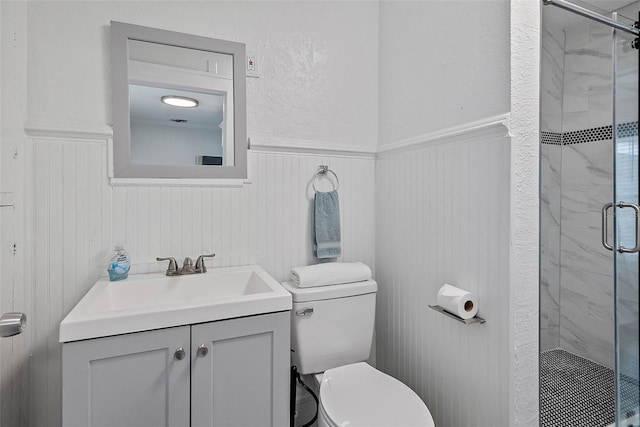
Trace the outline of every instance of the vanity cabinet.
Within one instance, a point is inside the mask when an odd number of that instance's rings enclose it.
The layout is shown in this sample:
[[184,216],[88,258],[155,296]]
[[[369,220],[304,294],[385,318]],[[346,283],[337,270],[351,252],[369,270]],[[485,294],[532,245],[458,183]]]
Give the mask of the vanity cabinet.
[[64,343],[62,347],[63,369],[63,423],[65,427],[88,426],[135,426],[139,427],[180,426],[214,426],[235,427],[264,426],[281,427],[289,424],[289,311],[261,315]]

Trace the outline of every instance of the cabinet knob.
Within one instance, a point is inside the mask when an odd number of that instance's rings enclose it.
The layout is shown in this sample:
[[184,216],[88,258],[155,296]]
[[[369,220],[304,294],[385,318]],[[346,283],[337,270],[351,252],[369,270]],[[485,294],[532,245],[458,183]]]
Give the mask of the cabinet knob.
[[201,344],[197,349],[197,357],[205,357],[208,353],[208,349],[205,344]]
[[179,361],[184,359],[186,354],[183,348],[181,347],[180,347],[175,351],[174,356],[174,358]]

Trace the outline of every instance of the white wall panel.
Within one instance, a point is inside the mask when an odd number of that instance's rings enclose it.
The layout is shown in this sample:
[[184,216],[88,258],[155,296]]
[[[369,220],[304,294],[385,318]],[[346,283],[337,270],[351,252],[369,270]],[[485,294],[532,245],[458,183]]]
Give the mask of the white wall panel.
[[[25,93],[27,86],[25,77],[27,68],[27,57],[26,53],[27,37],[21,32],[27,23],[27,4],[23,2],[1,2],[0,7],[0,140],[0,203],[7,206],[0,207],[0,314],[13,311],[30,313],[29,298],[23,286],[23,251],[21,226],[23,222],[23,210],[15,201],[19,196],[20,182],[17,178],[21,171],[16,160],[16,154],[22,140],[22,129],[27,109]],[[27,333],[0,340],[0,426],[22,426],[28,415],[28,397],[29,337]],[[13,245],[17,240],[16,252]]]
[[[0,338],[0,380],[2,384],[0,391],[0,412],[2,424],[8,426],[21,425],[26,416],[26,405],[28,389],[27,384],[28,380],[29,348],[29,335],[24,333],[10,338]],[[15,240],[15,226],[18,221],[15,207],[4,205],[0,208],[0,264],[1,302],[0,307],[1,313],[14,312],[29,312],[21,292],[19,268],[13,246]]]
[[101,272],[105,257],[104,250],[110,246],[110,201],[106,178],[106,157],[105,144],[97,144],[93,141],[29,140],[26,145],[28,175],[25,202],[26,209],[31,220],[26,223],[26,232],[31,238],[26,245],[29,272],[27,283],[30,289],[32,311],[28,331],[32,339],[29,405],[32,425],[45,425],[60,418],[60,368],[61,364],[58,339],[58,325],[61,320],[88,289]]
[[[486,135],[433,146],[427,145],[403,152],[393,152],[382,155],[376,165],[377,213],[377,277],[379,284],[377,319],[377,366],[408,384],[425,400],[433,415],[437,425],[460,426],[495,426],[508,424],[509,351],[508,346],[509,314],[509,138]],[[463,325],[428,308],[428,304],[436,304],[437,291],[446,282],[477,293],[481,316],[488,320],[485,324]]]
[[[58,324],[100,276],[106,275],[107,258],[115,242],[124,241],[132,259],[132,272],[164,271],[166,264],[155,261],[156,256],[174,256],[181,262],[186,255],[194,258],[203,253],[216,253],[216,257],[206,263],[212,267],[259,263],[278,280],[286,280],[292,267],[315,262],[311,252],[310,217],[312,195],[311,180],[319,164],[327,164],[340,178],[340,190],[343,261],[363,261],[373,268],[375,263],[374,160],[372,155],[356,157],[286,153],[252,152],[249,157],[252,183],[236,188],[206,187],[186,187],[110,186],[107,177],[107,139],[79,139],[71,135],[27,138],[26,197],[28,247],[26,259],[32,259],[26,285],[30,290],[33,313],[28,331],[32,341],[32,358],[30,378],[30,426],[59,425],[61,417],[60,408],[61,366]],[[327,181],[317,183],[320,190],[329,189]]]
[[[379,48],[379,147],[383,148],[396,141],[483,119],[510,110],[509,94],[510,67],[509,52],[510,2],[505,0],[476,1],[380,1]],[[462,27],[465,34],[477,35],[472,43],[459,32]],[[451,25],[451,19],[455,19],[456,25]]]

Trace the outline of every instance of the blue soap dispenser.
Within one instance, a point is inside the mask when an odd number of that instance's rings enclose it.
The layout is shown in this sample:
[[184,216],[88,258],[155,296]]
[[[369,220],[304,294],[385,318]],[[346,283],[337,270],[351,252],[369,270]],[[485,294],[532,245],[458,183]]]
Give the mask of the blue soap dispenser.
[[128,254],[124,249],[123,244],[116,244],[114,251],[111,254],[109,258],[109,262],[107,270],[111,281],[117,281],[126,279],[128,277],[128,273],[130,269],[130,258]]

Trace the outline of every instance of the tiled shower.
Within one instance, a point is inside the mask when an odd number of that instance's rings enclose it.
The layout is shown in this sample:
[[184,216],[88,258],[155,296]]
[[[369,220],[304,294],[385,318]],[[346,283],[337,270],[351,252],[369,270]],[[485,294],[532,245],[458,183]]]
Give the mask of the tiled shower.
[[[619,152],[628,138],[630,148],[637,146],[637,90],[637,82],[624,70],[637,68],[637,52],[620,40],[616,56],[618,63],[618,96],[614,102],[614,86],[612,82],[612,30],[608,26],[579,17],[558,9],[545,7],[543,11],[541,85],[541,155],[540,326],[541,374],[541,425],[607,425],[614,421],[614,371],[616,367],[614,269],[614,255],[602,245],[602,206],[613,200],[614,166],[613,133],[617,132]],[[576,402],[562,401],[563,396],[581,396],[590,402],[574,414]],[[639,5],[637,1],[620,12],[624,16],[637,16]],[[637,165],[637,151],[631,150],[628,157],[630,165]],[[622,91],[628,82],[635,88],[632,97]],[[637,372],[637,355],[627,358],[623,353],[621,361],[636,360],[632,371]],[[626,290],[624,281],[619,281],[618,296]],[[617,152],[618,167],[625,167],[622,155]],[[564,377],[571,375],[580,378],[566,384]],[[615,126],[612,117],[615,103],[618,119]],[[636,261],[635,272],[626,272],[632,277],[638,278]],[[637,402],[637,387],[631,387],[634,391]],[[579,390],[577,384],[588,385]],[[637,322],[637,303],[634,316]],[[603,403],[599,408],[593,402]],[[611,231],[607,238],[612,240]]]

